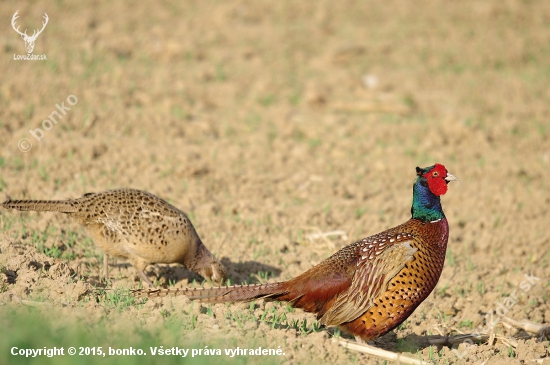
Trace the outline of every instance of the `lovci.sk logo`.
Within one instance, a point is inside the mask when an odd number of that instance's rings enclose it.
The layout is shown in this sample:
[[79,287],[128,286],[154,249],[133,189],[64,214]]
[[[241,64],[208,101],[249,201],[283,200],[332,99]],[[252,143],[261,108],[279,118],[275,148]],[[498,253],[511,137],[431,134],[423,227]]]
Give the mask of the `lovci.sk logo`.
[[25,43],[25,46],[27,53],[26,55],[18,55],[14,54],[14,60],[45,60],[47,59],[45,54],[41,55],[36,55],[32,54],[35,44],[37,38],[45,28],[47,24],[49,19],[47,14],[45,13],[44,17],[45,21],[43,24],[42,29],[38,30],[34,30],[33,34],[31,36],[27,35],[27,29],[23,32],[19,31],[19,27],[16,27],[16,20],[18,17],[18,10],[13,16],[11,23],[14,30],[19,34],[20,34]]

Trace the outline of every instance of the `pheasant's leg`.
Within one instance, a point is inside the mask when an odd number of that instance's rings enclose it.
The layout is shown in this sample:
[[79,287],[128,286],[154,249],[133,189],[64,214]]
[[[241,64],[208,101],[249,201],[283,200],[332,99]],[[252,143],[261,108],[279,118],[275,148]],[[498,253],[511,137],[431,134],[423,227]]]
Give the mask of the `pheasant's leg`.
[[357,342],[360,343],[365,344],[366,342],[359,336],[356,335],[354,336]]
[[156,287],[145,274],[143,270],[138,270],[138,272],[143,281],[148,284],[151,288],[156,288]]
[[103,272],[103,278],[106,283],[108,279],[108,256],[105,252],[104,254]]

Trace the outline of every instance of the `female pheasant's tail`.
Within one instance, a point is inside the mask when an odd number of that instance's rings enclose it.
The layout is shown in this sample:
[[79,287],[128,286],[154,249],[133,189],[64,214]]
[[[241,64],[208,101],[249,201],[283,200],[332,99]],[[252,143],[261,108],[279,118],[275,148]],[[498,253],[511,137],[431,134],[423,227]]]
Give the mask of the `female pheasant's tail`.
[[237,285],[233,286],[208,288],[158,289],[140,289],[133,291],[133,295],[138,298],[143,297],[160,297],[184,295],[192,300],[197,300],[214,303],[251,301],[255,299],[278,296],[288,292],[285,288],[285,283],[271,283],[269,284]]
[[66,213],[74,213],[78,211],[76,204],[72,201],[68,200],[13,200],[9,199],[1,204],[6,209],[16,209],[20,211],[50,211]]

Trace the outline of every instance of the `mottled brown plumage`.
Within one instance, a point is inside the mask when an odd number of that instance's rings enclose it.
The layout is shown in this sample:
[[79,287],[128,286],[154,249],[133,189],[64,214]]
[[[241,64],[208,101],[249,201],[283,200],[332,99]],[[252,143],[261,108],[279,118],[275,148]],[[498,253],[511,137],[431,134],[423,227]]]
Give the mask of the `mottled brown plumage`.
[[363,340],[369,340],[383,335],[404,321],[433,290],[442,272],[449,232],[447,221],[441,208],[439,196],[446,192],[448,181],[457,179],[447,172],[444,166],[438,164],[424,169],[417,168],[418,177],[413,188],[412,218],[408,222],[345,247],[321,263],[299,276],[288,281],[279,283],[202,289],[165,289],[136,291],[135,295],[152,297],[170,295],[184,295],[190,298],[214,303],[244,301],[260,298],[290,302],[292,306],[314,313],[322,324],[329,326],[337,326]]
[[220,283],[226,279],[226,271],[224,267],[203,244],[186,214],[153,194],[133,189],[117,189],[104,192],[84,194],[83,198],[58,201],[30,200],[8,200],[1,205],[5,208],[26,211],[53,211],[65,213],[84,226],[94,241],[105,252],[104,275],[107,276],[107,260],[109,255],[129,260],[138,271],[143,280],[151,286],[154,286],[144,273],[144,269],[151,263],[180,263],[207,279]]

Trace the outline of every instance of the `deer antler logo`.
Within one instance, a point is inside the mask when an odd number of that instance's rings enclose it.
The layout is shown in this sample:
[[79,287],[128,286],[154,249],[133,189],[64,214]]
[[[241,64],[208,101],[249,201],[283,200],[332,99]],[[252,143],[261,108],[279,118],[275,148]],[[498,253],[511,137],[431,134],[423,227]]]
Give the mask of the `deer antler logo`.
[[34,30],[32,36],[27,36],[27,30],[24,32],[19,31],[19,27],[16,28],[16,20],[18,17],[18,11],[16,11],[12,18],[11,24],[15,31],[20,34],[25,43],[25,47],[28,54],[32,53],[34,48],[35,42],[38,36],[43,31],[47,24],[49,19],[46,12],[44,16],[45,22],[43,22],[42,30]]

